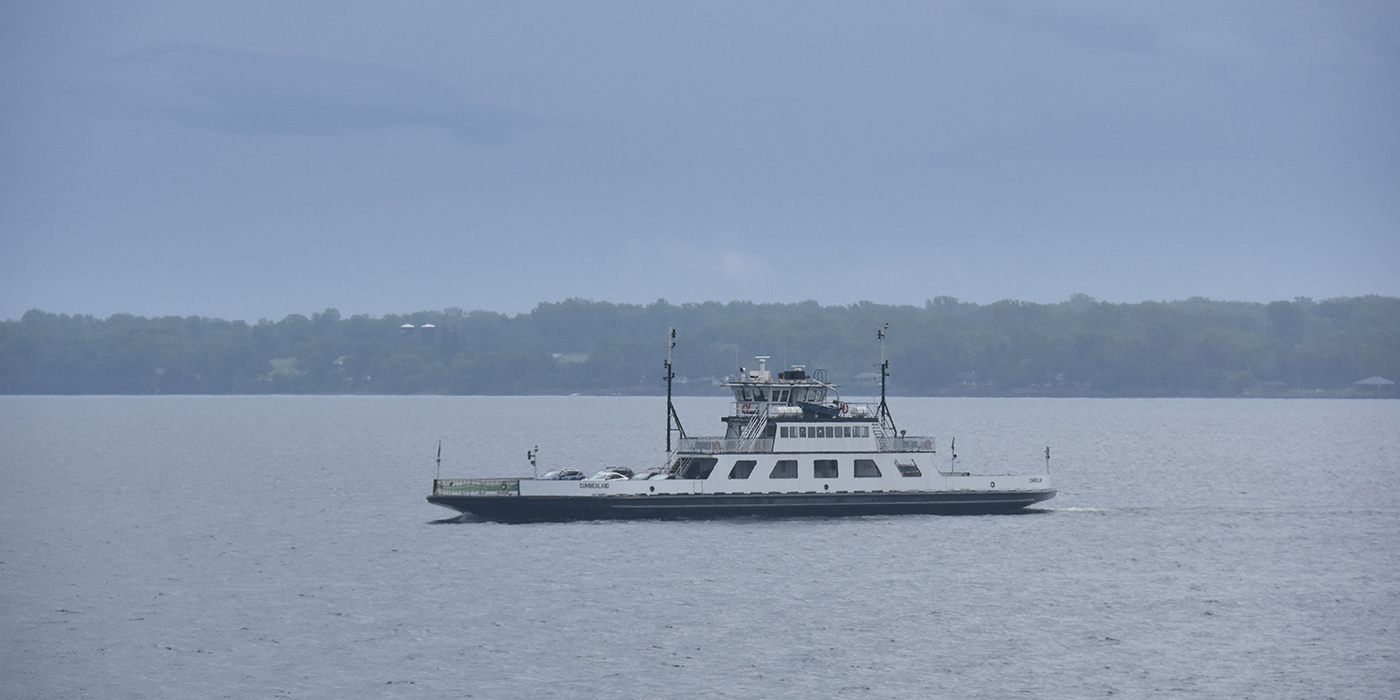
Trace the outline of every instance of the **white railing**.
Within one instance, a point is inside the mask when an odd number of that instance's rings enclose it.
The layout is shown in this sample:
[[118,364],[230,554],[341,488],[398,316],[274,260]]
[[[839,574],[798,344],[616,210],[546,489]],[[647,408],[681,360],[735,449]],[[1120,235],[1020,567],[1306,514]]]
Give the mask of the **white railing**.
[[696,438],[685,438],[680,441],[677,452],[684,453],[712,454],[754,452],[761,453],[772,452],[774,440],[770,439],[742,439],[711,437],[698,437]]
[[438,496],[519,496],[519,479],[500,479],[478,478],[476,479],[434,479],[433,495]]
[[931,437],[886,437],[876,437],[877,448],[878,452],[935,452],[935,440]]
[[[797,404],[753,402],[733,401],[731,405],[732,414],[738,416],[753,416],[768,408],[775,407],[795,406]],[[845,413],[838,413],[841,418],[863,418],[872,417],[877,415],[878,403],[858,402],[840,402],[845,408]]]
[[[759,439],[707,437],[690,437],[679,440],[676,452],[692,454],[759,453],[772,453],[775,441],[771,438]],[[936,452],[934,437],[878,437],[874,438],[876,452]],[[832,441],[820,439],[809,440],[797,438],[784,443],[802,452],[814,452],[832,450],[846,452],[862,450],[851,448],[856,445],[869,444],[851,439]]]

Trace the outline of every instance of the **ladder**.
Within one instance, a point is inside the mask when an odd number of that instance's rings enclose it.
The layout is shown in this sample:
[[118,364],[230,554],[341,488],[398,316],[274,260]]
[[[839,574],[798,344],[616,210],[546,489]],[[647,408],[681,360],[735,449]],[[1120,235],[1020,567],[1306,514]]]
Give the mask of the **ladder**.
[[767,404],[758,404],[756,411],[745,426],[740,436],[740,452],[752,452],[757,441],[762,438],[768,423],[768,417]]

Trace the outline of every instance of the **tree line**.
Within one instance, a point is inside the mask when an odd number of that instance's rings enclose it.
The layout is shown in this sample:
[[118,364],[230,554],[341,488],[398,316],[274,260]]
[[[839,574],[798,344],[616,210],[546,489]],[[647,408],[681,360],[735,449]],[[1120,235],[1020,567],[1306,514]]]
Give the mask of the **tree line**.
[[85,316],[31,310],[18,320],[0,322],[0,394],[569,394],[655,394],[664,390],[661,367],[669,327],[680,333],[674,360],[680,393],[719,393],[715,380],[755,366],[753,355],[770,355],[773,369],[795,364],[822,370],[850,396],[877,392],[880,351],[875,332],[889,323],[890,392],[909,395],[1173,396],[1287,396],[1384,394],[1393,390],[1353,387],[1355,381],[1377,375],[1400,381],[1400,299],[1376,296],[1263,303],[1196,300],[1112,304],[1079,294],[1058,304],[1009,301],[979,305],[941,296],[919,306],[861,303],[839,306],[737,302],[618,304],[577,299],[544,304],[515,316],[454,308],[397,315],[344,317],[336,310],[254,322],[197,317]]

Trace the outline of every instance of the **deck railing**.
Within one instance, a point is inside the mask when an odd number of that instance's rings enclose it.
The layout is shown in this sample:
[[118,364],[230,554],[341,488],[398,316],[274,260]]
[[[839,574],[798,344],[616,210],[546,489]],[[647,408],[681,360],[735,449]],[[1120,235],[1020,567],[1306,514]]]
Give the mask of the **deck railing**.
[[472,496],[518,496],[520,479],[502,479],[478,478],[476,479],[435,479],[433,485],[433,495]]
[[[749,440],[715,437],[688,437],[679,441],[677,452],[699,454],[748,453],[769,453],[773,451],[774,439]],[[875,437],[876,452],[935,452],[935,443],[933,437]],[[849,442],[795,439],[806,450],[818,451],[824,448],[833,449],[839,444],[844,452],[849,450]]]
[[877,449],[880,452],[935,452],[935,443],[933,437],[914,436],[916,437],[876,437]]
[[[770,408],[777,407],[794,406],[798,404],[774,402],[770,403],[754,401],[732,401],[731,406],[732,415],[748,416],[761,412],[766,407]],[[876,415],[879,403],[857,402],[843,402],[846,411],[840,417],[855,418],[862,418]]]
[[681,439],[678,452],[710,454],[749,452],[763,453],[772,452],[774,440],[770,439],[729,439],[717,437],[697,437]]

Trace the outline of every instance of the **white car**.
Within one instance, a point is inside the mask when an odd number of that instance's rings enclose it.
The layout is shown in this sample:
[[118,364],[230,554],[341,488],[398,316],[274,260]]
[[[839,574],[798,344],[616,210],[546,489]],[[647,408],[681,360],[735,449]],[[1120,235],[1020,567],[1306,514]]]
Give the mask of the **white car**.
[[609,469],[604,469],[588,477],[586,481],[600,481],[625,480],[630,478],[622,473]]

